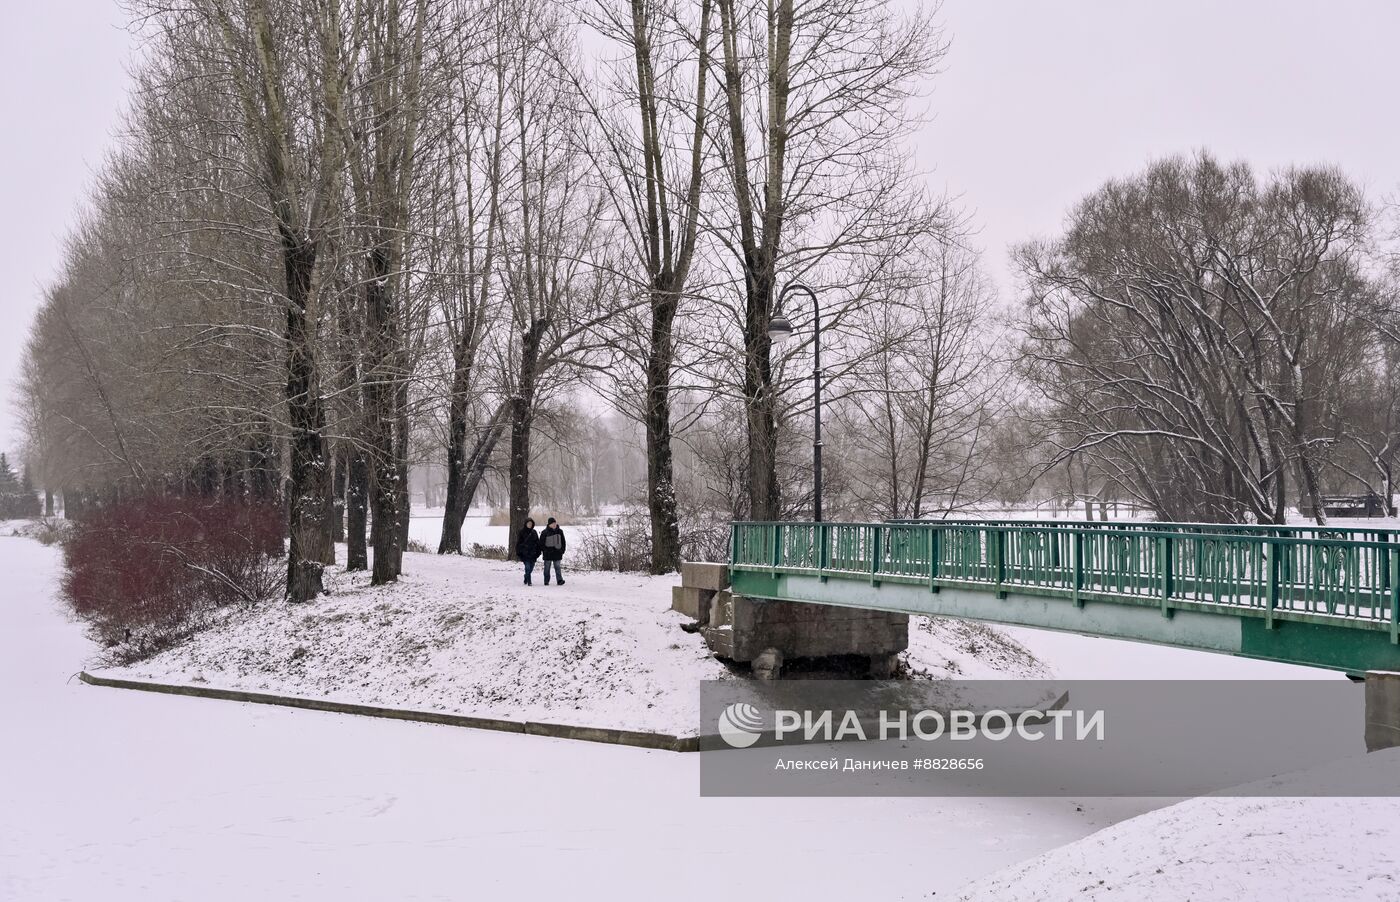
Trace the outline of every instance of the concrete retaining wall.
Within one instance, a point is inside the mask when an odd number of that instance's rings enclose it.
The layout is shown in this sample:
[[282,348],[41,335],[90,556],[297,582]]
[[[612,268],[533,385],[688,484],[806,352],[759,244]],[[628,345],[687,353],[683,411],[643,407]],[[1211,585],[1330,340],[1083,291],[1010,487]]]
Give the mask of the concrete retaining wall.
[[649,749],[683,752],[699,751],[699,738],[617,729],[520,721],[437,712],[393,708],[327,700],[211,687],[114,678],[91,674],[84,671],[78,675],[83,682],[91,685],[278,706],[471,728],[630,746]]
[[1400,746],[1400,672],[1372,671],[1365,674],[1365,742],[1368,753]]

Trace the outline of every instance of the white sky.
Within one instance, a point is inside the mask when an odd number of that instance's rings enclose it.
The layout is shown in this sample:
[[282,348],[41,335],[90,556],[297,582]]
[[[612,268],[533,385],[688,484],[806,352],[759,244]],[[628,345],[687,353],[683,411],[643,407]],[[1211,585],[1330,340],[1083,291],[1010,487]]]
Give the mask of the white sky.
[[[1107,178],[1133,172],[1155,157],[1207,147],[1225,159],[1245,158],[1264,170],[1294,163],[1331,162],[1341,167],[1379,199],[1400,187],[1400,68],[1394,63],[1400,36],[1400,3],[1373,0],[946,0],[940,17],[954,43],[928,101],[934,120],[922,131],[916,153],[936,185],[957,195],[974,212],[991,269],[1008,295],[1014,289],[1005,264],[1006,245],[1056,230],[1069,206]],[[7,4],[0,39],[0,238],[5,264],[0,271],[0,377],[9,395],[30,317],[59,260],[59,243],[115,127],[126,86],[125,65],[133,44],[121,27],[126,17],[114,0],[20,0]],[[20,440],[10,405],[0,407],[0,448],[14,448]]]

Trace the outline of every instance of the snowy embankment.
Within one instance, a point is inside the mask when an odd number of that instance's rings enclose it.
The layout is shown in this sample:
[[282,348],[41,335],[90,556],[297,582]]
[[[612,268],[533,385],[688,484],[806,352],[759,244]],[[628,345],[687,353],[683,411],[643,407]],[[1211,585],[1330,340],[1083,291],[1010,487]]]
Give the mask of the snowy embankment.
[[722,862],[724,884],[753,897],[943,899],[956,887],[1160,804],[1157,800],[853,798],[715,799],[697,795],[699,756],[642,749],[91,687],[71,676],[97,650],[55,597],[61,568],[59,551],[28,540],[0,536],[0,569],[10,575],[0,613],[0,697],[8,732],[0,756],[0,899],[124,902],[243,902],[250,900],[652,899],[714,901],[717,883],[705,877],[707,863]]
[[1128,899],[1138,902],[1180,902],[1184,900],[1230,900],[1234,902],[1302,900],[1363,902],[1400,899],[1400,798],[1303,798],[1312,785],[1336,786],[1339,779],[1354,778],[1363,786],[1387,780],[1400,785],[1400,749],[1393,749],[1263,781],[1277,797],[1201,797],[1136,817],[963,888],[958,897],[966,902],[993,900],[1040,902]]
[[[690,735],[697,732],[700,680],[735,678],[735,674],[709,653],[700,636],[681,631],[685,618],[670,610],[671,589],[678,578],[566,570],[566,585],[523,587],[518,566],[468,557],[407,554],[403,578],[394,586],[370,587],[368,574],[328,570],[329,594],[309,605],[272,604],[228,613],[222,622],[183,644],[144,661],[103,671],[108,675],[501,718]],[[997,630],[983,625],[916,618],[903,668],[917,678],[980,678],[1048,675],[1031,654]]]

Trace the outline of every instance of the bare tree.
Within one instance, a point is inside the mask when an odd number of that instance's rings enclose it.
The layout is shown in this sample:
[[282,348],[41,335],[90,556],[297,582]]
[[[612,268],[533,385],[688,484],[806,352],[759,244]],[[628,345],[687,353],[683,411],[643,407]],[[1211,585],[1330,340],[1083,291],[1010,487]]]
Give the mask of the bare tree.
[[933,512],[947,513],[983,503],[993,490],[992,426],[1005,411],[1010,371],[1007,359],[997,351],[998,327],[993,289],[980,270],[977,256],[950,240],[940,240],[913,257],[907,265],[916,275],[907,290],[867,309],[869,333],[885,337],[857,369],[857,386],[837,409],[849,446],[849,493],[859,512],[878,511],[882,516],[917,518]]
[[[644,376],[640,404],[622,406],[635,409],[646,431],[647,486],[646,497],[651,529],[651,572],[660,574],[680,568],[681,541],[673,455],[672,387],[675,358],[675,324],[696,254],[704,158],[712,15],[712,0],[701,0],[694,34],[675,8],[642,0],[630,0],[625,5],[599,1],[589,21],[606,38],[625,47],[631,59],[618,67],[609,84],[612,105],[593,103],[589,107],[600,141],[583,143],[624,230],[635,270],[628,270],[628,280],[646,296],[649,318],[637,340],[619,342],[619,347],[637,349],[632,356]],[[621,107],[636,124],[621,118]]]
[[918,79],[930,72],[943,50],[938,33],[926,15],[902,21],[875,0],[823,0],[796,8],[793,0],[750,5],[739,0],[717,0],[723,51],[724,127],[715,144],[731,189],[732,206],[717,211],[710,225],[737,265],[742,300],[740,322],[744,360],[742,388],[748,431],[750,517],[775,520],[780,514],[777,401],[769,326],[781,271],[811,281],[824,271],[832,287],[859,285],[847,270],[873,247],[884,260],[901,251],[895,238],[927,233],[930,208],[917,197],[910,203],[904,145],[914,120],[907,106]]
[[508,139],[506,112],[508,65],[507,45],[512,31],[504,4],[496,4],[486,11],[487,35],[481,50],[482,59],[466,59],[451,81],[447,111],[451,119],[445,159],[449,204],[446,214],[447,231],[454,239],[447,267],[454,275],[442,294],[442,313],[451,351],[451,381],[448,392],[446,500],[438,554],[462,553],[461,526],[504,424],[504,404],[468,447],[470,408],[479,375],[478,358],[499,292],[496,284],[497,244],[502,226],[503,157]]
[[1079,204],[1067,234],[1057,242],[1026,246],[1018,255],[1031,290],[1027,349],[1028,372],[1048,402],[1043,412],[1058,425],[1052,437],[1062,454],[1088,454],[1111,480],[1169,519],[1283,521],[1290,473],[1324,518],[1318,499],[1319,448],[1326,444],[1343,374],[1349,322],[1345,312],[1366,287],[1356,268],[1366,209],[1356,188],[1331,170],[1291,170],[1263,186],[1243,164],[1226,167],[1204,156],[1160,162],[1135,179],[1111,183]]

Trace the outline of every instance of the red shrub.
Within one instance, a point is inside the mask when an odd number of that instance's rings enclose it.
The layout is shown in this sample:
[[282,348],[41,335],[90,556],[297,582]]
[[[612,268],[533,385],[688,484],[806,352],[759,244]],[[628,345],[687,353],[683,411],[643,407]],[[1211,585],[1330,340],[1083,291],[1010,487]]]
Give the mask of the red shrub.
[[278,592],[283,566],[266,552],[281,548],[284,528],[281,509],[271,504],[256,504],[188,497],[138,499],[88,511],[64,539],[65,574],[62,588],[73,609],[122,660],[133,660],[166,648],[206,625],[213,610],[233,604],[252,604],[272,598]]

